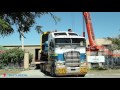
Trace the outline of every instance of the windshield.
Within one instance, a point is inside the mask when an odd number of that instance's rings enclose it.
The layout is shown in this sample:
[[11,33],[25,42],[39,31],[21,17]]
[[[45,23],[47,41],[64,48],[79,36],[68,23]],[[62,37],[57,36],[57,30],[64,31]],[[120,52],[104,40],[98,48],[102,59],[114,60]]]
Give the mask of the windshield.
[[66,46],[71,45],[77,47],[75,46],[80,47],[86,46],[86,42],[84,38],[56,38],[55,41],[56,46],[57,45],[64,46],[62,45]]

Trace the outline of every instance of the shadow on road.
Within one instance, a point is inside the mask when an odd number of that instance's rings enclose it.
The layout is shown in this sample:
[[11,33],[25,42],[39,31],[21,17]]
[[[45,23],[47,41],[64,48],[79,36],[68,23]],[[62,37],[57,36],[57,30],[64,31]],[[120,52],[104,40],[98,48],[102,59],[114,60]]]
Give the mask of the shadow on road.
[[[85,77],[80,75],[66,75],[66,76],[54,76],[55,78],[64,78],[67,77],[68,78],[70,77],[71,78],[71,77]],[[42,73],[44,73],[45,76],[53,77],[53,76],[51,76],[51,74],[49,72],[42,72]],[[41,71],[40,71],[41,72]]]

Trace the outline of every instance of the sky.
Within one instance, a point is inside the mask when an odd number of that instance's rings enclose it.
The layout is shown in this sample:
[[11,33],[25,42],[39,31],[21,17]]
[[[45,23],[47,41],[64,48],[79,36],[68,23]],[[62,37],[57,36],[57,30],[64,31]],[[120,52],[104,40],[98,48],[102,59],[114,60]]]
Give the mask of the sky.
[[[83,30],[84,26],[83,21],[83,17],[82,12],[51,12],[55,15],[60,18],[60,21],[55,24],[55,22],[52,17],[48,14],[43,16],[40,18],[36,18],[36,24],[31,27],[30,32],[26,34],[25,33],[24,45],[39,45],[40,43],[40,34],[38,34],[35,30],[35,26],[37,25],[41,25],[43,31],[51,31],[55,30],[62,31],[66,31],[70,28],[75,32],[79,34],[80,35],[82,35]],[[114,37],[120,34],[120,12],[90,12],[90,15],[92,20],[92,24],[94,32],[95,37],[97,40],[97,38]],[[11,36],[4,37],[4,38],[0,36],[0,45],[21,45],[21,41],[20,41],[18,32],[15,32],[15,33],[10,35]],[[84,38],[88,39],[87,31],[85,29],[86,37]],[[14,26],[15,31],[16,31],[16,29]]]

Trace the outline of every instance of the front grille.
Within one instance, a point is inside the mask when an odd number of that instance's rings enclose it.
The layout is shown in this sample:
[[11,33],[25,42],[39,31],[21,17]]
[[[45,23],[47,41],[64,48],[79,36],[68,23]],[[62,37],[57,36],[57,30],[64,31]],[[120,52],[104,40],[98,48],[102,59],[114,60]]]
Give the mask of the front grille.
[[66,66],[71,67],[78,67],[80,64],[80,52],[74,51],[71,51],[64,53],[64,57],[66,64]]

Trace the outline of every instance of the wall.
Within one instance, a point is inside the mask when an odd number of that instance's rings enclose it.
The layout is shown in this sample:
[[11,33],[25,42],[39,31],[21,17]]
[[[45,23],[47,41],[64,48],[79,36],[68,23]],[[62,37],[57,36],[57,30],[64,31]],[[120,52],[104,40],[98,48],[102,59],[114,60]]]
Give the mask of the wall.
[[[35,60],[35,49],[40,49],[40,45],[24,45],[24,49],[31,53],[32,55],[33,53],[33,63]],[[8,49],[18,48],[22,48],[21,45],[5,45],[2,47],[6,47]]]

